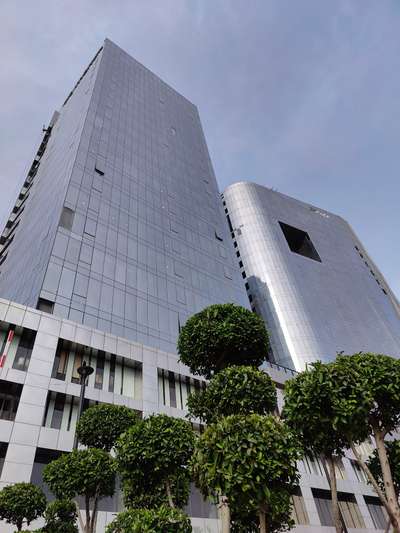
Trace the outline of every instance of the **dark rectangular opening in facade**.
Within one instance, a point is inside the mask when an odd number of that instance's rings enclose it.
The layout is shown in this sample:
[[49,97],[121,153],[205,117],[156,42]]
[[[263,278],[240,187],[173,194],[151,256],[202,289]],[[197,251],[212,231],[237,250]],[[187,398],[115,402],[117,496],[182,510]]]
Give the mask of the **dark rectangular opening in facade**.
[[21,335],[18,346],[15,356],[13,364],[13,368],[19,370],[23,371],[27,371],[28,369],[31,356],[36,336],[36,331],[24,328]]
[[71,231],[73,223],[74,219],[74,214],[75,214],[73,210],[69,208],[64,206],[61,213],[59,225],[64,228]]
[[0,419],[14,421],[18,406],[22,391],[23,385],[21,384],[0,380]]
[[291,251],[300,255],[307,257],[316,261],[321,262],[321,259],[312,242],[307,232],[294,227],[279,221],[279,224],[285,237],[289,247]]
[[44,312],[51,314],[53,313],[54,306],[54,302],[52,302],[48,300],[43,298],[39,298],[38,300],[37,309]]
[[4,463],[8,447],[8,443],[4,442],[0,442],[0,476],[1,476]]

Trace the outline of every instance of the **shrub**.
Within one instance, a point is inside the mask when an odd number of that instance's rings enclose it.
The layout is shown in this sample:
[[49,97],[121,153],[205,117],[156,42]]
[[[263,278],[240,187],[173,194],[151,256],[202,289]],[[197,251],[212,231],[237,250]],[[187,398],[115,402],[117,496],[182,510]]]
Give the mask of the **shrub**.
[[78,533],[78,528],[76,523],[77,519],[77,511],[75,502],[67,499],[61,500],[54,500],[47,505],[44,515],[45,521],[45,525],[41,532],[45,533]]
[[190,520],[181,510],[176,509],[172,509],[166,506],[162,506],[157,509],[138,509],[125,511],[117,515],[116,519],[107,527],[106,533],[191,533],[192,531]]

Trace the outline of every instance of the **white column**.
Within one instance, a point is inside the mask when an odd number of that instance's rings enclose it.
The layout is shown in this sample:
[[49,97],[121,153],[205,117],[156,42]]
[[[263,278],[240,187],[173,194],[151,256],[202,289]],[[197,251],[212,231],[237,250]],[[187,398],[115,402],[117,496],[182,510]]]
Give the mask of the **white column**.
[[29,482],[31,477],[32,469],[40,432],[43,420],[48,389],[57,345],[60,326],[60,320],[49,316],[41,315],[37,333],[16,416],[11,433],[10,440],[2,472],[1,481],[3,486],[7,484],[24,481]]

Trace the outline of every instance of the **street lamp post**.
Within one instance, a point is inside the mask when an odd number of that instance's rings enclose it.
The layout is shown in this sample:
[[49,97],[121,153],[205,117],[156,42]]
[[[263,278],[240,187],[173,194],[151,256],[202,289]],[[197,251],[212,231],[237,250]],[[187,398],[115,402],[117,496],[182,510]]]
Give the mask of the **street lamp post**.
[[[76,370],[80,376],[80,383],[81,387],[79,405],[77,419],[77,425],[80,419],[83,409],[84,401],[86,385],[87,378],[94,372],[94,368],[86,364],[86,361],[83,361],[82,365]],[[76,450],[78,446],[77,429],[75,429],[75,433],[73,449]]]

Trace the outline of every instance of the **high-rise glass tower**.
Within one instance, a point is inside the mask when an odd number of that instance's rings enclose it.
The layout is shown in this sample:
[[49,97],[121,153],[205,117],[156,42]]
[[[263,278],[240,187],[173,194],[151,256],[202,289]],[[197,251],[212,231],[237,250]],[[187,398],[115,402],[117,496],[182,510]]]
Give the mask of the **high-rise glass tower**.
[[0,296],[47,311],[60,316],[158,348],[174,351],[179,326],[192,314],[213,303],[230,301],[248,305],[240,275],[233,264],[232,247],[220,204],[218,190],[197,110],[195,106],[113,43],[107,40],[52,120],[3,234],[0,255]]
[[232,185],[224,192],[225,211],[230,225],[239,264],[253,309],[263,317],[271,336],[273,356],[277,363],[302,371],[307,363],[317,360],[329,361],[335,358],[337,352],[353,353],[361,351],[384,353],[398,357],[400,353],[400,322],[399,303],[384,278],[347,222],[340,217],[267,188],[253,183],[240,182]]
[[[322,227],[306,218],[324,215],[277,195],[270,203],[261,199],[263,187],[236,185],[225,193],[226,205],[229,203],[233,227],[227,225],[196,108],[153,74],[107,39],[61,108],[53,115],[0,240],[0,488],[18,482],[33,482],[48,491],[41,476],[45,465],[72,449],[81,393],[78,369],[85,360],[94,370],[87,380],[84,408],[95,403],[122,404],[145,415],[159,413],[185,418],[188,395],[206,386],[203,380],[181,364],[174,349],[179,327],[187,317],[211,303],[232,302],[249,306],[244,283],[258,312],[263,301],[262,284],[252,286],[257,275],[280,303],[281,322],[297,342],[297,321],[304,318],[299,311],[319,304],[320,322],[313,320],[313,313],[305,316],[308,320],[303,337],[324,335],[323,313],[329,318],[339,311],[329,309],[324,292],[318,293],[318,279],[329,268],[332,276],[335,254],[339,272],[336,273],[337,285],[343,282],[339,270],[349,267],[342,254],[353,253],[351,267],[363,268],[353,246],[350,247],[347,229],[336,238],[336,222],[323,238]],[[321,464],[315,457],[300,461],[301,487],[292,497],[296,533],[332,531],[329,487]],[[367,532],[386,527],[385,512],[360,473],[348,457],[337,463],[339,499],[347,527]],[[193,489],[186,509],[196,532],[219,533],[218,513]],[[95,533],[104,533],[107,524],[123,506],[118,490],[114,497],[101,500]],[[296,373],[268,362],[266,370],[277,385],[278,403],[281,409],[285,381]],[[381,313],[385,307],[389,326],[392,309],[385,283],[367,294],[376,302],[371,308]],[[297,301],[292,301],[293,270],[298,269]],[[280,355],[278,342],[283,338],[270,326],[276,356]],[[0,522],[1,533],[13,533],[14,527]],[[260,269],[270,252],[273,268]],[[323,241],[329,236],[331,248],[339,239],[333,255]],[[266,215],[271,212],[283,225],[280,228]],[[293,244],[285,244],[286,233],[296,237]],[[241,271],[233,257],[233,249],[239,256]],[[303,237],[308,232],[313,246]],[[296,248],[292,258],[288,245]],[[39,520],[31,528],[43,526]],[[340,244],[346,233],[346,246]],[[229,232],[235,237],[234,249]],[[332,305],[342,305],[339,298]]]

